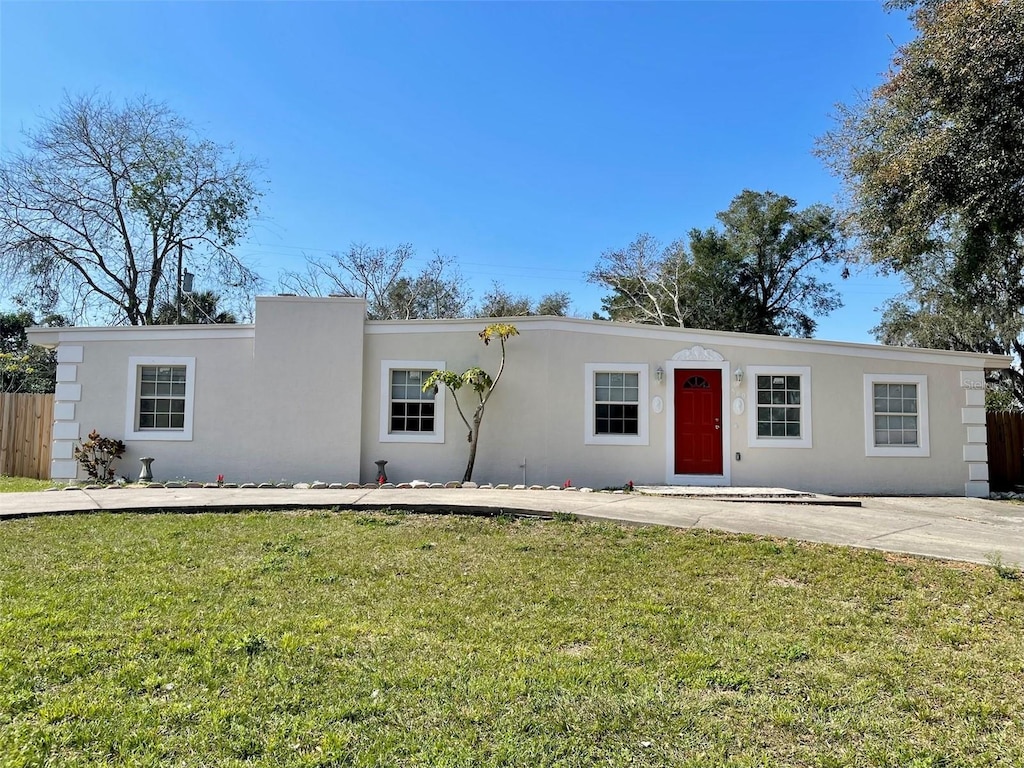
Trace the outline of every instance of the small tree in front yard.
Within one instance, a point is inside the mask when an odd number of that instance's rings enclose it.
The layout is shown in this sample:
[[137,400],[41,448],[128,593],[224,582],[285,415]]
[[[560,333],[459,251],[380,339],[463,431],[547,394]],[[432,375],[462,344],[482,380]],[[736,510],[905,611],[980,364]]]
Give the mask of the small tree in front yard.
[[[504,369],[506,357],[506,340],[520,334],[514,325],[499,323],[488,326],[478,334],[486,346],[495,338],[501,343],[501,357],[496,375],[492,379],[488,373],[479,367],[471,367],[461,374],[447,370],[434,370],[423,384],[424,391],[442,384],[452,393],[458,412],[468,430],[467,440],[470,445],[469,456],[463,482],[471,481],[478,444],[481,424],[487,403],[496,387]],[[466,415],[459,400],[458,392],[464,385],[472,388],[478,399],[471,421]]]
[[113,482],[116,462],[123,456],[126,450],[126,446],[121,440],[102,436],[96,429],[88,434],[88,439],[74,448],[73,456],[86,472],[89,478],[100,484],[109,484]]

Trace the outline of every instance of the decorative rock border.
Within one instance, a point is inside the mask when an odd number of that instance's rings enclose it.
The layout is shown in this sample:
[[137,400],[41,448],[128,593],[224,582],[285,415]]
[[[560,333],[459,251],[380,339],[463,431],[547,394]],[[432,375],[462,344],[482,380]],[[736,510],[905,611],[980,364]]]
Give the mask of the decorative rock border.
[[532,490],[591,493],[595,490],[588,487],[562,486],[554,485],[546,486],[501,483],[497,484],[451,481],[445,483],[416,480],[409,482],[376,484],[378,483],[334,482],[329,483],[321,481],[293,483],[249,482],[238,484],[173,480],[169,481],[126,485],[117,483],[105,486],[96,484],[74,485],[48,488],[44,491],[114,490],[130,487],[150,489],[237,489],[346,490],[362,489],[367,490],[387,490],[448,489],[517,491]]

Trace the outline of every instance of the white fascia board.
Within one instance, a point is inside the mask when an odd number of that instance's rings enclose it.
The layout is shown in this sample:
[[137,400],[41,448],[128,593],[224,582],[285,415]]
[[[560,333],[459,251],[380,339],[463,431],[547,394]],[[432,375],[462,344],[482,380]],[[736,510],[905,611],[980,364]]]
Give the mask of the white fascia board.
[[524,316],[512,318],[492,318],[398,321],[368,321],[365,326],[366,335],[380,335],[430,333],[462,333],[503,320],[516,325],[520,331],[553,331],[676,342],[687,347],[695,343],[709,346],[722,345],[755,347],[759,350],[812,353],[926,364],[953,365],[983,369],[1009,368],[1013,359],[1009,356],[844,342],[719,331],[711,331],[584,319]]
[[180,326],[175,325],[159,326],[89,327],[57,328],[27,328],[28,339],[30,343],[50,348],[60,344],[105,341],[157,341],[251,339],[255,337],[255,324],[220,324],[214,325]]

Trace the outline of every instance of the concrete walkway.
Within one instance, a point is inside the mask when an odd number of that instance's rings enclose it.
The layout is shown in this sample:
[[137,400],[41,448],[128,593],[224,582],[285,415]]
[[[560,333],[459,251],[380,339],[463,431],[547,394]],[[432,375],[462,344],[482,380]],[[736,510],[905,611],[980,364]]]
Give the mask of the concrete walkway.
[[1024,505],[1003,501],[941,497],[874,497],[846,500],[860,506],[843,506],[798,499],[772,498],[720,499],[695,496],[657,496],[638,493],[618,494],[599,492],[472,489],[350,489],[112,488],[108,489],[0,494],[0,520],[40,515],[109,511],[221,511],[262,509],[334,508],[352,510],[392,509],[429,512],[534,514],[547,517],[556,512],[571,513],[585,519],[739,532],[851,546],[987,564],[997,556],[1007,565],[1024,565]]

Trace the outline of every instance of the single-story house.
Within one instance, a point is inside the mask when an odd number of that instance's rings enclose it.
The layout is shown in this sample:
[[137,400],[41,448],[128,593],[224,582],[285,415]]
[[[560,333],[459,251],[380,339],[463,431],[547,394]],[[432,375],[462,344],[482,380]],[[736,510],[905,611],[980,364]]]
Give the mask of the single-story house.
[[[521,333],[508,341],[506,369],[485,413],[473,480],[493,483],[621,487],[628,483],[784,487],[828,493],[988,495],[984,371],[1010,366],[1007,357],[552,317],[512,318]],[[51,477],[79,477],[72,448],[92,430],[127,443],[119,473],[135,477],[142,457],[153,457],[154,478],[240,482],[374,482],[378,460],[386,460],[391,482],[460,480],[468,457],[467,432],[446,389],[423,392],[421,382],[435,369],[463,370],[476,365],[494,374],[501,354],[497,344],[482,345],[478,334],[492,319],[368,321],[360,298],[258,297],[253,325],[37,328],[28,331],[31,342],[56,349],[58,360]]]

